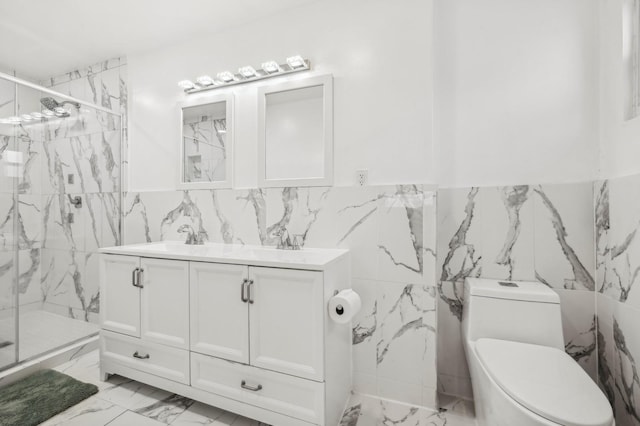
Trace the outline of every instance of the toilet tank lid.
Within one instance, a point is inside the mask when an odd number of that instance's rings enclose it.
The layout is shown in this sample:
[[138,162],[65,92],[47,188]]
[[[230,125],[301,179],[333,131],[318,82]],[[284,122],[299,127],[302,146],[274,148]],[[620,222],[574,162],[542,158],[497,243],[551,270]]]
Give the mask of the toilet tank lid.
[[479,296],[503,299],[536,302],[560,304],[560,300],[558,294],[546,285],[536,281],[517,281],[481,278],[467,278],[465,281],[465,294],[471,296]]
[[513,399],[528,409],[549,420],[566,426],[611,426],[614,413],[603,393],[577,362],[563,351],[556,348],[496,339],[482,338],[475,341],[475,347],[479,360],[497,385]]

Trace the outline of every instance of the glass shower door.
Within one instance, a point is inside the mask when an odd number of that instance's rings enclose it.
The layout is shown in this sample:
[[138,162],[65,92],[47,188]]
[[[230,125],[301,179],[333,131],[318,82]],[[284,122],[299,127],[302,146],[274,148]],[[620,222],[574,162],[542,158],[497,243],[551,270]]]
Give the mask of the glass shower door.
[[22,129],[14,123],[17,112],[17,105],[16,100],[17,84],[0,78],[0,370],[18,362],[18,294],[16,286],[17,260],[17,224],[16,220],[17,190],[20,162],[20,156],[17,149],[17,139]]

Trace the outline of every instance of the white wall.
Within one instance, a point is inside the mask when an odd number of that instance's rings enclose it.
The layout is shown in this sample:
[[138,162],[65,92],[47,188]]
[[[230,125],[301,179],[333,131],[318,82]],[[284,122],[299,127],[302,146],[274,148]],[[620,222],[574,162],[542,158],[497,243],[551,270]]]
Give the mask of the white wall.
[[444,0],[436,2],[434,9],[434,51],[436,100],[434,121],[439,184],[446,186],[468,186],[528,183],[560,183],[593,179],[597,166],[598,130],[598,0]]
[[601,79],[601,100],[600,111],[602,123],[600,143],[600,154],[601,158],[599,174],[599,178],[610,178],[640,173],[640,117],[627,121],[623,120],[624,114],[623,78],[622,37],[622,0],[601,0],[600,18],[601,24],[601,39],[600,47],[601,61],[600,65]]
[[[432,168],[432,71],[431,56],[432,0],[331,0],[297,8],[268,20],[263,20],[150,53],[129,56],[130,110],[130,168],[129,191],[176,189],[180,137],[177,104],[186,97],[177,86],[177,81],[250,64],[256,66],[268,59],[281,60],[295,53],[309,58],[318,73],[333,73],[334,79],[334,184],[341,186],[354,185],[356,169],[368,169],[370,184],[432,182],[435,178]],[[249,84],[236,87],[236,116],[235,187],[253,187],[257,184],[256,84]]]

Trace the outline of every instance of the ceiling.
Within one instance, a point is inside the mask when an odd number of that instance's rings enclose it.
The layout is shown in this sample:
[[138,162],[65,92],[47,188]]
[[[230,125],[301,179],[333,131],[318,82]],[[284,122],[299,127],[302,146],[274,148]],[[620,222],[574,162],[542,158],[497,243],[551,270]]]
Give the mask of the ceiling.
[[63,73],[78,67],[90,65],[105,59],[151,50],[267,17],[285,10],[314,2],[318,0],[94,0],[0,0],[0,71],[16,71],[21,76],[38,80]]

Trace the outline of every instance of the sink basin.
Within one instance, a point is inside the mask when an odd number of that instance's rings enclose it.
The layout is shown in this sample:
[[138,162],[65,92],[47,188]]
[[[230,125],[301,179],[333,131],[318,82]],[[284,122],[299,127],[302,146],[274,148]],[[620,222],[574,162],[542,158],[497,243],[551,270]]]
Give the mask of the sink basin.
[[158,242],[102,248],[100,252],[104,253],[130,255],[145,257],[214,262],[238,264],[246,264],[258,266],[286,267],[300,269],[322,270],[328,264],[346,255],[349,251],[341,249],[328,249],[306,248],[299,250],[281,250],[271,247],[233,244],[207,243],[200,245],[188,245],[180,241],[164,241]]

